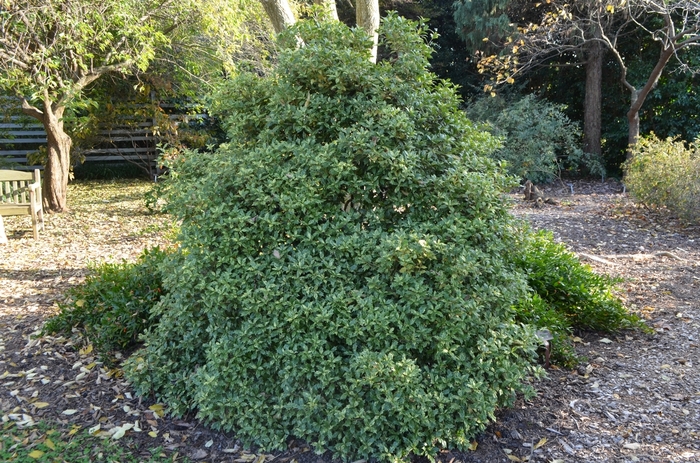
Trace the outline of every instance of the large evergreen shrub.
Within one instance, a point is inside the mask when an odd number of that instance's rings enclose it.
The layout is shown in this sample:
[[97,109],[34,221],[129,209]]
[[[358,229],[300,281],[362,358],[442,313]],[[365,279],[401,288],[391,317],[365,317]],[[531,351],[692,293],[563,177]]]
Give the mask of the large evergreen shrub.
[[497,147],[493,137],[476,129],[461,112],[453,87],[427,72],[429,49],[413,24],[392,16],[382,22],[381,37],[391,59],[376,65],[369,61],[370,42],[364,33],[337,23],[302,22],[284,34],[277,72],[268,77],[242,76],[221,93],[219,111],[227,115],[230,143],[212,154],[189,153],[178,167],[169,191],[171,210],[182,223],[179,249],[163,284],[169,293],[153,310],[160,324],[146,334],[146,347],[131,358],[125,370],[137,389],[167,402],[175,415],[198,409],[199,417],[265,448],[282,448],[290,435],[306,439],[319,450],[330,449],[343,458],[377,457],[386,461],[414,454],[432,455],[440,447],[464,448],[492,417],[496,408],[510,403],[528,375],[537,342],[531,328],[515,323],[513,307],[527,295],[526,279],[513,265],[517,229],[500,196],[508,180],[485,154]]

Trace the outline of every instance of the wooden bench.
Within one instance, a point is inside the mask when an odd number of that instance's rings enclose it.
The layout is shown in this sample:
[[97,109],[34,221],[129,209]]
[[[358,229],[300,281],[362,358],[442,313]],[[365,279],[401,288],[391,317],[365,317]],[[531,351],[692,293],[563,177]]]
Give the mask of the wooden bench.
[[32,217],[33,231],[34,239],[38,239],[38,231],[44,229],[40,173],[38,169],[33,172],[27,172],[11,170],[0,170],[0,216],[21,215],[28,215]]

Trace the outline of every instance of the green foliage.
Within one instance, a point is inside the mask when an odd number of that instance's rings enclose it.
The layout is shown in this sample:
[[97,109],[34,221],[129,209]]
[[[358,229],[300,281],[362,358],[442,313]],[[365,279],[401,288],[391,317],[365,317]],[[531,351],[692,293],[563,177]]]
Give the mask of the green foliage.
[[150,309],[163,295],[161,266],[169,254],[157,247],[144,251],[136,263],[105,263],[95,266],[83,284],[69,290],[69,303],[59,303],[60,313],[47,321],[44,330],[50,333],[60,332],[70,334],[73,328],[81,329],[89,341],[104,355],[114,351],[127,351],[134,348],[138,341],[138,336],[155,322],[150,316]]
[[[533,303],[535,307],[539,305],[546,310],[551,309],[565,318],[567,325],[573,328],[609,332],[642,326],[642,322],[638,318],[627,311],[620,300],[613,292],[615,286],[620,280],[593,272],[590,267],[580,263],[577,257],[562,244],[554,241],[550,232],[541,231],[535,234],[525,234],[519,248],[523,251],[516,256],[516,265],[525,272],[530,286],[545,305],[543,306],[535,299]],[[534,320],[527,320],[539,327],[550,327],[546,324]],[[551,315],[545,315],[546,320]]]
[[334,22],[301,21],[282,36],[278,70],[268,77],[242,76],[223,88],[218,101],[231,141],[213,154],[189,153],[175,161],[168,208],[182,224],[179,250],[173,257],[163,283],[168,292],[151,314],[160,323],[145,334],[146,347],[132,356],[124,368],[139,393],[155,395],[179,415],[196,409],[202,419],[266,449],[284,448],[289,435],[308,440],[318,450],[330,449],[341,459],[376,458],[389,462],[412,454],[433,456],[439,448],[467,449],[470,438],[485,427],[498,407],[508,405],[536,368],[531,367],[538,342],[531,328],[515,322],[513,307],[527,295],[526,281],[513,265],[517,227],[500,195],[511,182],[485,154],[497,147],[496,140],[467,120],[451,85],[437,81],[427,70],[430,51],[414,24],[391,15],[382,22],[381,38],[390,58],[376,65],[369,61],[370,40],[365,33]]
[[456,0],[454,4],[454,20],[458,34],[464,40],[469,51],[473,53],[479,50],[493,53],[501,50],[498,44],[503,42],[504,38],[515,31],[513,21],[509,17],[509,13],[515,2],[511,0]]
[[504,140],[503,146],[491,155],[496,159],[508,162],[509,173],[534,182],[547,182],[561,176],[562,170],[572,174],[585,167],[590,173],[604,174],[602,166],[583,153],[578,146],[581,135],[578,126],[562,113],[562,108],[543,100],[538,100],[531,94],[512,102],[501,97],[486,97],[478,100],[467,108],[467,113],[470,118],[490,124],[492,132]]
[[633,149],[633,156],[625,165],[625,182],[634,198],[649,207],[664,207],[688,222],[700,222],[700,138],[689,146],[675,138],[659,139],[653,133],[648,137],[640,139]]

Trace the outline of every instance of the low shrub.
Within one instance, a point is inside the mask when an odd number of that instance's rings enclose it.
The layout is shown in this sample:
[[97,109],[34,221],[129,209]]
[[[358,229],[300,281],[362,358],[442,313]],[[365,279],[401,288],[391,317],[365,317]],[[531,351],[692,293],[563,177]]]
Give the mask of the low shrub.
[[137,262],[104,263],[91,267],[91,273],[84,282],[68,291],[68,302],[59,303],[60,312],[48,320],[44,328],[44,332],[70,334],[74,328],[81,330],[87,339],[104,358],[115,351],[128,352],[138,344],[139,335],[155,322],[150,315],[152,307],[164,294],[162,279],[161,266],[169,253],[156,247],[142,253]]
[[485,123],[493,134],[502,138],[503,146],[490,154],[494,159],[506,161],[509,173],[519,178],[530,180],[535,183],[549,182],[561,176],[562,172],[577,174],[583,173],[601,175],[605,173],[602,164],[579,148],[581,133],[579,127],[564,114],[561,107],[544,100],[539,100],[532,95],[528,95],[519,99],[511,99],[498,96],[481,98],[467,107],[467,115],[474,120]]
[[589,266],[580,263],[577,257],[562,244],[555,242],[550,232],[542,231],[535,233],[523,233],[523,238],[520,248],[521,252],[516,255],[515,263],[525,274],[529,285],[534,292],[533,298],[524,300],[519,306],[518,319],[539,329],[548,328],[554,336],[555,361],[570,367],[576,360],[569,338],[573,329],[612,332],[624,329],[639,328],[646,329],[640,318],[627,311],[619,297],[614,294],[614,289],[621,280],[602,274],[595,273]]
[[639,140],[632,150],[632,158],[624,164],[625,175],[624,181],[634,199],[649,207],[665,208],[688,222],[700,222],[700,139],[689,146],[676,138],[660,139],[653,134]]

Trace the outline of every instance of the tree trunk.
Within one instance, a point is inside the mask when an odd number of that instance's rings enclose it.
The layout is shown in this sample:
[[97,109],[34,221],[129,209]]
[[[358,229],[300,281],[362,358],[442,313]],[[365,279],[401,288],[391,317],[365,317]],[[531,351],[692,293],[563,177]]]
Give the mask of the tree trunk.
[[43,110],[38,109],[24,100],[22,106],[23,112],[41,122],[47,135],[47,162],[44,169],[43,188],[43,208],[49,212],[63,212],[67,210],[67,188],[70,170],[70,152],[72,140],[64,131],[63,115],[65,110],[65,105],[54,108],[46,93],[43,104]]
[[338,21],[339,19],[335,0],[314,0],[314,4],[321,6],[324,6],[329,13],[329,18],[332,20]]
[[63,131],[63,123],[60,118],[50,117],[48,123],[44,121],[44,127],[47,134],[47,146],[48,156],[47,163],[44,170],[43,189],[44,198],[43,199],[44,208],[48,211],[53,212],[63,212],[67,210],[67,188],[70,170],[70,152],[72,141],[70,137]]
[[632,148],[638,141],[640,129],[639,108],[641,105],[637,106],[637,101],[639,97],[639,91],[634,88],[631,92],[631,107],[627,114],[628,124],[628,146],[626,156],[628,160],[632,158]]
[[377,28],[378,30],[380,19],[378,0],[356,0],[356,21],[358,26],[363,28],[373,39],[373,46],[371,52],[371,61],[376,62],[377,57],[378,35]]
[[656,86],[663,70],[671,57],[678,50],[673,46],[668,46],[661,51],[659,59],[656,64],[643,88],[638,91],[628,83],[627,86],[631,92],[631,102],[627,117],[629,125],[628,136],[627,160],[632,157],[632,147],[638,142],[640,128],[639,113],[646,98],[649,94]]
[[595,155],[599,160],[602,156],[601,137],[602,97],[602,73],[604,53],[603,43],[596,41],[592,41],[587,44],[586,79],[584,111],[584,152]]
[[260,0],[265,10],[273,25],[273,27],[276,33],[280,33],[286,28],[294,24],[296,21],[294,14],[287,0]]

